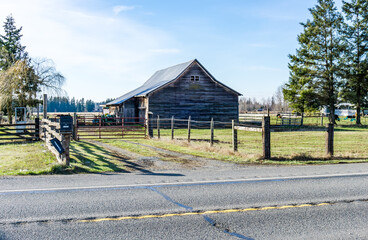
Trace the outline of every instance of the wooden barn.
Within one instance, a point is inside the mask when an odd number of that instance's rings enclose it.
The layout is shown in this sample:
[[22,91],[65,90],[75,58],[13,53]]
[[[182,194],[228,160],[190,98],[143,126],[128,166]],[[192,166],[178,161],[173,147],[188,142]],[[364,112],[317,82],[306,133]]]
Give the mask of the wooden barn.
[[238,98],[241,94],[225,85],[217,80],[195,59],[193,60],[158,71],[140,87],[106,104],[118,117],[143,117],[147,118],[148,112],[152,112],[154,119],[158,115],[162,118],[170,118],[173,116],[177,119],[187,119],[190,115],[193,120],[209,121],[212,117],[216,121],[229,121],[238,119]]

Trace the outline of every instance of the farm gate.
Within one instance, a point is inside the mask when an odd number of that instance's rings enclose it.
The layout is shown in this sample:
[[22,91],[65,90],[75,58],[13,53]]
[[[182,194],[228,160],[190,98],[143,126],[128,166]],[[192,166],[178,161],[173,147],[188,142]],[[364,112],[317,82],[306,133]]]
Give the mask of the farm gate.
[[34,141],[38,141],[39,139],[39,120],[37,117],[34,122],[21,123],[13,124],[0,124],[0,144],[3,143],[13,143]]
[[120,138],[129,139],[133,139],[146,138],[146,131],[147,127],[145,118],[135,117],[127,117],[123,118],[111,116],[97,116],[77,115],[76,120],[75,127],[76,137],[79,141],[79,139],[122,139]]

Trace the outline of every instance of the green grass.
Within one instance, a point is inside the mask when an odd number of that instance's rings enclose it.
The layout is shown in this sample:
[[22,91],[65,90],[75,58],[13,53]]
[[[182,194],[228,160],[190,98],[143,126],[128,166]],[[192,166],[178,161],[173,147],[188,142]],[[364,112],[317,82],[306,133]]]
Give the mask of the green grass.
[[70,167],[65,169],[65,172],[78,173],[90,173],[113,172],[127,172],[129,163],[127,159],[117,153],[109,151],[104,148],[92,143],[80,141],[81,142],[75,142],[73,141],[70,146]]
[[125,149],[134,153],[136,153],[143,156],[152,157],[156,157],[160,155],[155,151],[150,148],[149,148],[132,143],[127,142],[119,140],[120,139],[100,139],[102,140],[98,140],[98,141],[109,144],[110,145]]
[[57,166],[55,156],[44,148],[41,142],[36,143],[20,144],[16,144],[0,145],[0,175],[16,175],[39,174],[53,172],[55,167]]
[[[210,148],[208,140],[210,135],[209,130],[203,129],[192,129],[191,135],[193,140],[188,144],[186,140],[187,136],[187,129],[181,129],[175,130],[175,141],[170,141],[171,131],[166,129],[161,129],[161,140],[135,140],[138,142],[178,152],[204,157],[212,158],[224,161],[229,161],[241,163],[291,164],[316,164],[339,163],[364,162],[368,162],[368,141],[365,140],[368,135],[368,129],[365,127],[358,127],[354,126],[348,127],[335,127],[335,141],[334,146],[335,150],[334,159],[327,158],[325,154],[325,132],[271,132],[271,152],[272,160],[262,160],[262,134],[259,132],[254,132],[238,131],[238,153],[232,153],[231,136],[231,129],[215,129],[215,144]],[[153,133],[157,137],[157,130]]]
[[25,175],[48,174],[88,173],[117,172],[127,172],[131,164],[128,160],[116,153],[108,151],[97,145],[86,142],[76,142],[72,141],[70,147],[70,166],[68,167],[58,164],[55,156],[44,147],[44,143],[42,142],[23,144],[14,144],[0,145],[0,175]]

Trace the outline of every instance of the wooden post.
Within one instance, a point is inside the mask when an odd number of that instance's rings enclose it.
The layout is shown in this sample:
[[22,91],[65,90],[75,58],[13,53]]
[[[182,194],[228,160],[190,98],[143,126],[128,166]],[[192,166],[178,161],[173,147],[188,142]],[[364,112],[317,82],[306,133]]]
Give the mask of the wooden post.
[[264,117],[262,123],[262,134],[263,152],[263,158],[266,159],[270,159],[271,157],[271,148],[270,129],[270,117],[268,116],[266,117]]
[[232,120],[232,139],[233,151],[236,152],[238,151],[238,147],[237,134],[237,129],[235,127],[235,122],[236,121]]
[[329,124],[327,125],[326,140],[326,155],[329,157],[333,157],[334,153],[334,124]]
[[43,94],[43,118],[46,119],[47,119],[47,94]]
[[210,129],[210,144],[211,148],[213,146],[214,136],[214,123],[213,118],[211,118]]
[[154,113],[150,112],[148,114],[148,134],[149,138],[153,138],[153,114]]
[[41,104],[37,103],[37,113],[36,118],[39,118],[40,112],[40,105]]
[[323,113],[321,113],[321,126],[323,126]]
[[171,140],[174,140],[174,116],[172,116],[171,121]]
[[64,133],[66,134],[61,134],[62,141],[61,142],[63,147],[65,151],[62,155],[62,162],[65,163],[66,166],[69,166],[70,164],[70,158],[69,149],[71,137],[71,133]]
[[102,117],[100,117],[99,122],[99,139],[101,139],[101,127]]
[[188,121],[188,137],[187,140],[188,138],[188,143],[190,143],[191,139],[191,116],[189,116]]
[[35,136],[37,141],[40,140],[40,122],[38,117],[36,118],[35,119]]
[[157,119],[157,136],[159,140],[160,138],[160,118],[158,114]]
[[73,140],[77,141],[77,114],[78,113],[74,112],[73,117],[73,129],[72,136]]
[[303,126],[304,118],[304,112],[302,112],[301,115],[301,126]]

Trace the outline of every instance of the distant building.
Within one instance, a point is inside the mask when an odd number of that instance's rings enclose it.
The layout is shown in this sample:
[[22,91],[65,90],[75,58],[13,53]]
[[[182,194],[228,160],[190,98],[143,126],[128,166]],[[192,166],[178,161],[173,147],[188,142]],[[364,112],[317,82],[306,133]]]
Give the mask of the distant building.
[[149,111],[155,118],[158,114],[162,118],[169,118],[173,116],[178,119],[187,119],[190,115],[193,120],[209,121],[212,118],[217,121],[229,121],[238,119],[238,98],[241,94],[225,85],[217,80],[195,59],[194,60],[180,64],[158,71],[140,87],[106,104],[117,116],[124,117],[147,117]]

